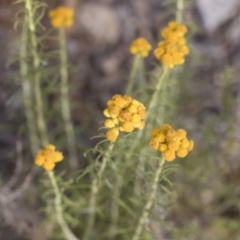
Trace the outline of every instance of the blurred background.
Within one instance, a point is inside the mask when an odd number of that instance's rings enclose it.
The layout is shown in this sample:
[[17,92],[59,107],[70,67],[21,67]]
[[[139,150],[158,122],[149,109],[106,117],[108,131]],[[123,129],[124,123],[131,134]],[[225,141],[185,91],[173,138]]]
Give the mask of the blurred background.
[[[185,2],[184,21],[189,29],[188,37],[190,53],[178,77],[177,99],[175,98],[174,116],[169,120],[173,126],[180,127],[188,130],[189,134],[196,144],[195,148],[186,161],[178,161],[179,167],[174,177],[176,198],[167,215],[169,221],[179,230],[169,236],[156,225],[159,239],[240,240],[240,147],[240,95],[239,91],[240,83],[240,0],[194,0]],[[45,0],[49,10],[62,4],[75,9],[75,25],[66,31],[69,60],[73,67],[70,73],[71,99],[74,104],[72,115],[75,126],[81,129],[76,137],[81,149],[95,144],[89,138],[95,135],[99,128],[99,122],[103,120],[102,111],[108,99],[115,93],[123,93],[127,81],[132,59],[128,49],[132,40],[139,36],[146,37],[155,48],[160,37],[159,32],[174,17],[175,1],[153,0]],[[23,159],[23,170],[13,188],[5,187],[14,174],[17,153],[27,151],[22,146],[28,145],[28,138],[22,127],[25,123],[24,107],[21,96],[21,84],[15,73],[18,67],[14,64],[7,66],[10,57],[17,53],[16,40],[20,32],[13,30],[14,18],[18,5],[14,1],[0,0],[0,138],[0,240],[13,240],[36,239],[36,226],[42,223],[43,217],[41,212],[37,210],[35,202],[38,190],[32,181],[27,191],[23,192],[16,198],[12,195],[20,185],[31,166],[31,158]],[[146,61],[146,70],[153,71],[156,61],[151,55]],[[46,51],[51,51],[57,48],[56,44],[49,40],[46,44]],[[46,28],[50,28],[50,23],[46,13],[42,23]],[[53,94],[49,99],[49,109],[57,95]],[[41,240],[47,239],[43,234]]]

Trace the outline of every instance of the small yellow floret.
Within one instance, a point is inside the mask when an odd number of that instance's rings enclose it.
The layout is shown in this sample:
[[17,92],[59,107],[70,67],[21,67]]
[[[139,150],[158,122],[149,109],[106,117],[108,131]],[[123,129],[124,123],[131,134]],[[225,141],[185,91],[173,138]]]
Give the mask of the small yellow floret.
[[117,105],[114,105],[109,108],[109,112],[111,117],[114,118],[118,117],[120,113],[122,108]]
[[179,129],[178,128],[177,133],[180,138],[181,139],[182,139],[186,138],[187,132],[183,129]]
[[103,111],[103,115],[106,117],[110,117],[110,114],[108,109],[106,109]]
[[45,157],[41,155],[38,155],[35,159],[35,163],[36,165],[41,166],[43,165],[45,161]]
[[156,150],[159,148],[159,141],[155,138],[151,139],[151,140],[149,144],[151,146]]
[[186,150],[189,146],[189,140],[186,138],[182,140],[181,143],[181,147],[185,148]]
[[109,119],[107,119],[106,121],[105,119],[104,126],[107,128],[111,128],[115,127],[115,124],[113,120]]
[[154,137],[158,135],[161,131],[162,130],[157,129],[153,129],[151,132],[151,136]]
[[106,134],[107,139],[112,142],[115,142],[119,134],[119,130],[116,128],[112,128],[114,129],[109,130]]
[[165,144],[160,144],[159,149],[160,152],[165,152],[168,148],[169,147]]
[[155,136],[155,140],[156,139],[160,142],[158,143],[162,143],[165,142],[166,138],[165,134],[164,134],[161,132],[159,133]]
[[136,105],[132,104],[131,104],[128,109],[129,112],[135,114],[133,113],[137,113],[138,109],[138,107]]
[[166,142],[169,142],[173,140],[177,135],[176,131],[172,129],[168,130],[167,129],[166,136]]
[[168,144],[168,149],[172,150],[173,151],[177,151],[179,148],[179,143],[175,141],[170,141]]
[[167,151],[163,152],[164,157],[166,161],[172,161],[176,158],[175,153],[176,152],[169,150],[165,150]]
[[186,148],[184,148],[180,147],[177,151],[177,155],[178,157],[183,158],[187,156],[188,152]]
[[144,109],[142,109],[137,112],[138,114],[142,119],[146,117],[146,110]]
[[172,129],[171,125],[167,124],[163,124],[160,126],[160,130],[163,131],[171,130]]
[[128,122],[132,120],[132,113],[126,110],[124,110],[124,112],[123,110],[119,116],[119,120],[124,122],[127,121]]
[[132,117],[132,121],[135,125],[136,124],[140,123],[142,118],[141,117],[139,114],[134,114]]
[[194,144],[193,140],[189,140],[189,145],[187,149],[189,151],[191,151],[193,149],[194,145]]
[[55,151],[56,147],[53,145],[52,144],[48,144],[45,148],[50,150]]
[[131,122],[124,122],[121,128],[122,128],[123,131],[128,132],[132,132],[134,129],[134,124]]
[[138,130],[142,130],[144,128],[145,124],[145,122],[141,122],[139,123],[134,125],[134,127],[140,129]]
[[53,160],[55,163],[58,162],[62,161],[63,159],[64,158],[62,153],[58,151],[56,151],[54,155]]
[[54,169],[55,165],[55,163],[49,159],[47,159],[43,165],[44,169],[47,171],[52,171]]

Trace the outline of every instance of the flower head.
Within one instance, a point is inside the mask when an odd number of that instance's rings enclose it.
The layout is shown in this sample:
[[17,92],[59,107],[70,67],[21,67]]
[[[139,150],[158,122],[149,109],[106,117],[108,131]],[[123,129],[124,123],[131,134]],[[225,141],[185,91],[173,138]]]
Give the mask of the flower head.
[[154,52],[155,57],[159,60],[165,65],[169,68],[173,68],[175,65],[179,64],[183,64],[185,60],[184,57],[189,53],[189,49],[186,45],[186,40],[183,36],[187,33],[187,29],[186,26],[178,23],[174,21],[170,21],[172,22],[169,22],[168,26],[162,30],[161,34],[164,39],[164,40],[159,42],[157,47]]
[[45,170],[50,171],[54,169],[56,163],[62,161],[63,159],[63,155],[61,152],[54,150],[57,148],[53,145],[51,144],[49,144],[44,148],[46,149],[39,150],[35,159],[35,164],[39,166],[42,166]]
[[149,144],[151,146],[155,149],[163,153],[164,157],[166,161],[173,161],[176,157],[177,156],[183,159],[186,155],[187,157],[188,152],[192,150],[194,146],[194,144],[193,140],[188,140],[187,137],[187,132],[183,129],[179,129],[175,131],[169,124],[162,124],[159,128],[151,130],[151,134],[152,138]]
[[60,6],[54,9],[49,11],[49,16],[51,20],[51,25],[55,28],[65,27],[69,27],[73,25],[73,19],[74,13],[73,9],[62,6]]
[[132,43],[130,47],[130,53],[134,55],[139,55],[143,57],[147,57],[149,53],[149,52],[152,48],[150,43],[144,38],[140,37],[140,38],[135,39]]
[[107,108],[103,112],[104,116],[108,118],[104,121],[104,126],[109,129],[106,135],[107,139],[112,142],[116,141],[120,131],[125,132],[132,132],[135,128],[141,130],[144,126],[143,118],[144,120],[146,113],[144,105],[140,102],[134,99],[127,95],[123,95],[117,94],[112,97],[112,99],[107,102]]

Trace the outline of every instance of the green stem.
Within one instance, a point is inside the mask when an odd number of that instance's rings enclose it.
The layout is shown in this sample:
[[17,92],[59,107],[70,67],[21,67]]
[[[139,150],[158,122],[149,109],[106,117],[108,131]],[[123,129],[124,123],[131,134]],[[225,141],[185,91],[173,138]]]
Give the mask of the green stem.
[[35,155],[39,148],[39,142],[37,134],[37,132],[34,122],[35,124],[34,112],[32,111],[31,90],[31,85],[29,77],[29,70],[27,62],[27,32],[26,34],[27,29],[25,27],[25,21],[23,26],[22,33],[20,51],[20,75],[22,83],[23,95],[23,100],[25,108],[25,113],[27,122],[27,126],[29,135],[32,154]]
[[133,237],[132,240],[139,240],[141,234],[145,224],[149,216],[152,205],[153,205],[156,198],[157,189],[158,183],[163,167],[165,161],[163,157],[162,158],[159,162],[159,165],[157,170],[155,174],[153,182],[151,186],[151,191],[146,204],[144,208],[143,212],[140,218],[137,226]]
[[33,5],[33,4],[32,0],[26,0],[25,3],[25,7],[27,11],[27,16],[28,20],[27,21],[30,34],[31,46],[31,52],[33,59],[33,65],[34,69],[33,74],[34,89],[34,93],[36,100],[36,112],[37,116],[36,117],[37,125],[40,135],[40,137],[42,145],[46,145],[48,142],[47,132],[46,129],[46,125],[43,112],[43,104],[40,86],[40,72],[41,68],[40,63],[40,58],[38,54],[37,43],[36,30],[34,22]]
[[61,103],[62,115],[64,122],[65,130],[67,138],[67,142],[69,151],[70,159],[70,167],[75,170],[78,164],[77,160],[76,145],[74,133],[74,128],[71,119],[71,113],[69,102],[69,98],[68,79],[67,60],[66,45],[66,41],[65,37],[64,28],[60,28],[59,31],[60,54],[61,68],[60,66],[61,84]]
[[55,208],[57,221],[61,228],[67,240],[79,240],[72,232],[68,226],[63,216],[62,201],[60,191],[58,186],[53,172],[49,170],[48,175],[49,176],[53,189],[54,189],[55,199]]
[[115,239],[116,229],[117,231],[117,225],[119,217],[119,207],[118,200],[120,196],[121,189],[123,185],[123,180],[122,176],[117,173],[117,169],[115,169],[116,177],[116,184],[114,187],[113,198],[111,206],[111,224],[109,230],[110,235],[110,239],[113,240]]
[[183,13],[184,5],[184,0],[177,0],[177,4],[176,2],[177,6],[176,16],[176,20],[178,23],[182,23],[182,21],[183,15],[182,17]]
[[[162,84],[163,84],[163,80],[164,80],[168,72],[168,68],[164,66],[163,71],[157,83],[154,94],[153,94],[148,106],[146,109],[147,109],[147,114],[145,119],[145,123],[147,123],[148,120],[151,115],[154,111],[152,111],[155,107],[157,103],[158,99],[158,96],[160,92]],[[144,130],[140,130],[142,131],[138,131],[138,133],[134,141],[134,145],[133,143],[128,153],[128,159],[131,159],[133,153],[144,133]]]
[[139,67],[139,64],[141,57],[140,55],[136,55],[134,58],[133,63],[131,70],[130,75],[127,86],[125,92],[125,94],[130,95],[132,94],[132,90],[134,83],[135,78]]
[[110,143],[108,150],[106,151],[101,163],[99,171],[98,171],[96,176],[93,180],[91,188],[91,194],[89,204],[89,209],[90,211],[88,219],[87,224],[86,230],[84,235],[83,240],[89,240],[89,237],[92,229],[94,225],[96,213],[96,205],[97,195],[100,188],[102,178],[104,170],[105,170],[107,163],[110,159],[112,150],[114,145],[113,143]]

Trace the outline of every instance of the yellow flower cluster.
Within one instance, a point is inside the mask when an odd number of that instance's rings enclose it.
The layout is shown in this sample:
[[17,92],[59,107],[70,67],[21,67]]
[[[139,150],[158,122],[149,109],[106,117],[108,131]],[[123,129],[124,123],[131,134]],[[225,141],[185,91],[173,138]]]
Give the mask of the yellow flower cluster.
[[163,64],[167,66],[168,68],[172,68],[177,64],[183,64],[185,60],[184,61],[184,56],[188,54],[189,53],[189,49],[186,45],[186,40],[183,36],[187,33],[187,29],[186,26],[178,23],[174,21],[172,21],[168,23],[168,27],[164,28],[161,33],[162,37],[166,39],[164,40],[159,42],[157,47],[154,52],[155,57],[159,60],[161,60]]
[[50,11],[49,12],[49,16],[51,20],[51,25],[55,28],[65,27],[69,27],[73,25],[73,21],[74,11],[70,8],[69,8],[62,6],[57,7],[57,8]]
[[130,47],[130,53],[134,55],[139,55],[143,57],[147,57],[149,54],[149,52],[152,48],[150,43],[144,38],[140,37],[140,38],[135,39],[132,43]]
[[35,159],[35,164],[39,166],[42,166],[45,170],[50,171],[54,169],[56,162],[59,162],[63,160],[63,155],[61,152],[54,150],[57,148],[53,145],[51,144],[49,144],[44,148],[46,149],[39,150]]
[[128,132],[132,132],[135,128],[139,129],[143,129],[144,125],[143,119],[145,118],[146,114],[145,108],[143,104],[127,95],[122,96],[122,95],[117,94],[112,97],[112,99],[107,102],[107,107],[103,112],[104,116],[108,118],[109,119],[105,120],[104,124],[106,128],[110,129],[106,134],[107,139],[112,142],[116,141],[120,131]]
[[152,138],[149,144],[151,146],[155,149],[158,150],[163,153],[164,157],[166,161],[173,161],[176,157],[176,155],[181,158],[184,158],[188,153],[188,152],[192,150],[194,146],[194,144],[193,140],[188,140],[186,131],[183,129],[179,129],[175,131],[171,126],[167,124],[163,124],[161,127],[156,129],[152,130],[151,134]]

